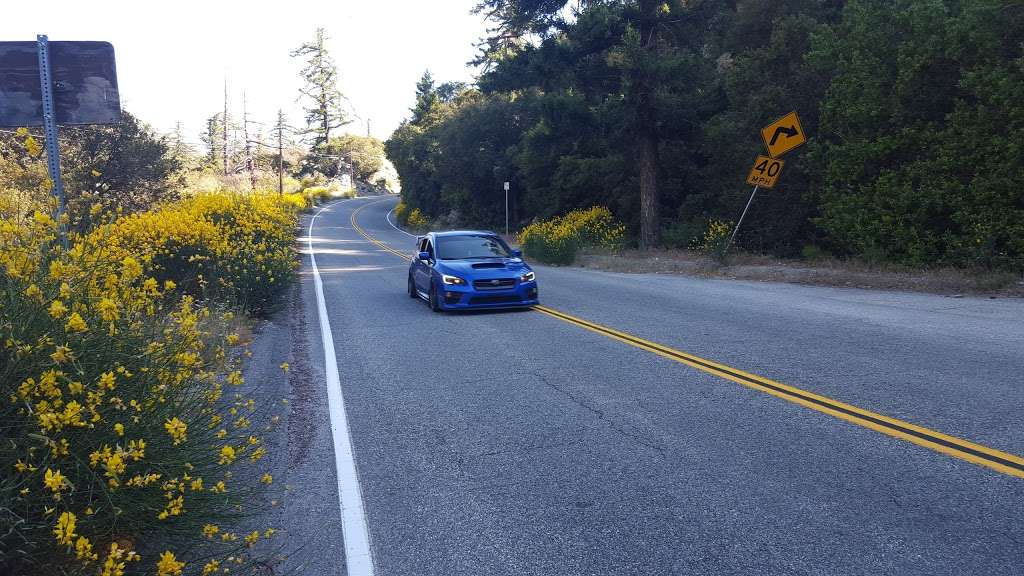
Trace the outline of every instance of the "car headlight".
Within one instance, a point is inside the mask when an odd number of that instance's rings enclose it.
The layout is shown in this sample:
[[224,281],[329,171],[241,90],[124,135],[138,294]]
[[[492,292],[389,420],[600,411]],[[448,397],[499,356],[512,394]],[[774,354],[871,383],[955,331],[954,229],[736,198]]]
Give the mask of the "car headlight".
[[526,282],[530,282],[535,280],[535,273],[532,271],[524,273],[520,277],[520,281],[524,283]]
[[449,275],[442,275],[442,280],[444,284],[453,285],[466,285],[466,281],[458,277]]

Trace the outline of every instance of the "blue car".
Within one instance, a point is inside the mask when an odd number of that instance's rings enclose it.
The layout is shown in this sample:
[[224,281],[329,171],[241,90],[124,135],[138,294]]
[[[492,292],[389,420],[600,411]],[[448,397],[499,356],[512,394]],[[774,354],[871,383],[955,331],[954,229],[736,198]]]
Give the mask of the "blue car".
[[510,248],[496,233],[487,231],[454,231],[450,232],[433,232],[417,238],[416,255],[410,264],[408,276],[408,296],[426,300],[433,311],[522,307],[538,304],[538,287],[534,271],[523,261],[521,252]]

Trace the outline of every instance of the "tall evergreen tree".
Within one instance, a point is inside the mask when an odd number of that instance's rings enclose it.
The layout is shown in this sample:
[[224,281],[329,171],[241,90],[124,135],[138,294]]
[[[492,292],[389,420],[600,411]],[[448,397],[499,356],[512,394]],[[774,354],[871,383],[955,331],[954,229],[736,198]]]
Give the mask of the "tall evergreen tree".
[[429,70],[426,70],[421,78],[417,83],[416,87],[415,106],[410,110],[412,113],[412,123],[416,124],[420,124],[433,107],[439,102],[439,96],[435,88],[435,84],[432,76]]
[[342,94],[337,86],[337,67],[326,47],[326,37],[323,28],[317,28],[314,39],[303,44],[292,53],[292,57],[303,58],[307,64],[300,73],[306,84],[299,90],[308,103],[305,108],[307,125],[306,134],[315,151],[330,141],[332,131],[350,122],[341,106]]
[[220,112],[206,119],[206,128],[199,137],[207,150],[204,160],[209,167],[219,167],[223,164],[222,156],[223,127]]

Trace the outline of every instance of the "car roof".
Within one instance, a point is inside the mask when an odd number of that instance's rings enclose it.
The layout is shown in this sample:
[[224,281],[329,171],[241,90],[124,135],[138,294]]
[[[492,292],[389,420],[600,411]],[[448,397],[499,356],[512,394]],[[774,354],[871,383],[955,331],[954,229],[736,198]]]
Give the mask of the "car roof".
[[479,230],[459,230],[455,231],[432,232],[430,233],[436,237],[440,237],[464,235],[484,235],[497,236],[496,232]]

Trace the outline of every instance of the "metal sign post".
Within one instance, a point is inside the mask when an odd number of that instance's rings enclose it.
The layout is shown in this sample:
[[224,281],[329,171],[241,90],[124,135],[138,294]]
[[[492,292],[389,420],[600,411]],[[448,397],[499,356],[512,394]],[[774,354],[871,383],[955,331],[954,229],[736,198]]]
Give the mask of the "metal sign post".
[[47,35],[37,35],[40,84],[48,169],[52,184],[52,192],[58,203],[56,215],[61,243],[67,249],[68,243],[63,217],[65,210],[65,197],[60,165],[58,130],[55,110],[48,39]]
[[806,136],[800,123],[798,114],[794,111],[763,128],[761,134],[769,156],[759,155],[747,178],[747,183],[755,186],[734,229],[721,254],[723,259],[733,243],[756,194],[761,187],[771,190],[779,179],[784,163],[779,157],[806,142]]
[[755,186],[749,199],[748,200],[739,220],[723,251],[723,257],[728,251],[736,236],[745,216],[748,211],[755,196],[759,189],[759,186]]
[[505,194],[505,236],[508,237],[509,233],[509,208],[508,195],[510,188],[510,183],[507,181],[505,181],[503,186]]

